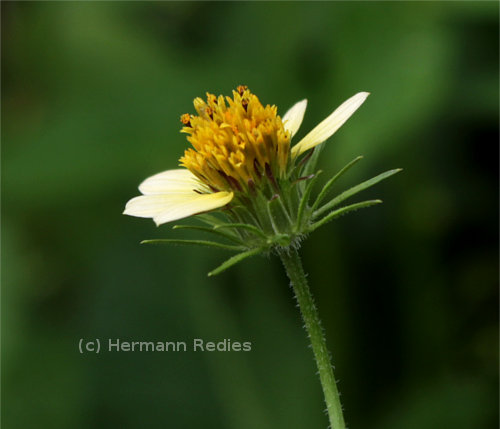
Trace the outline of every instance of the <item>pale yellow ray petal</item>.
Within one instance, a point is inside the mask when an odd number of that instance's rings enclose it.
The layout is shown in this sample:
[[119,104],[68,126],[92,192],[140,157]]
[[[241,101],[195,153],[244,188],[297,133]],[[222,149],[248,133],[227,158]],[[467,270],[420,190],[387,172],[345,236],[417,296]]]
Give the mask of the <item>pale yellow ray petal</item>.
[[323,142],[335,133],[363,103],[369,94],[368,92],[360,92],[347,100],[331,114],[311,131],[298,143],[292,148],[292,156],[297,156]]
[[156,174],[144,180],[139,186],[139,190],[146,195],[152,195],[174,193],[192,193],[194,189],[204,190],[204,186],[200,182],[188,169],[172,169]]
[[293,137],[299,129],[302,122],[307,105],[307,100],[305,99],[299,102],[298,102],[288,110],[285,114],[282,119],[285,129],[291,133],[291,137]]
[[162,224],[187,217],[204,212],[210,211],[224,206],[232,200],[234,194],[231,192],[215,192],[217,193],[205,194],[198,194],[194,193],[194,196],[190,196],[190,198],[186,198],[182,201],[178,201],[174,204],[172,204],[159,214],[153,217],[153,219],[158,226]]
[[[185,198],[191,198],[185,194],[167,194],[165,195],[142,195],[131,199],[127,203],[123,214],[138,217],[151,218],[159,214],[173,204],[182,202]],[[192,192],[190,193],[194,194],[196,193]]]
[[225,205],[230,202],[233,197],[233,192],[220,192],[209,194],[199,194],[195,192],[191,192],[190,194],[176,193],[161,195],[144,195],[133,198],[127,204],[123,214],[137,217],[152,218],[157,225],[183,218],[199,213],[216,209]]

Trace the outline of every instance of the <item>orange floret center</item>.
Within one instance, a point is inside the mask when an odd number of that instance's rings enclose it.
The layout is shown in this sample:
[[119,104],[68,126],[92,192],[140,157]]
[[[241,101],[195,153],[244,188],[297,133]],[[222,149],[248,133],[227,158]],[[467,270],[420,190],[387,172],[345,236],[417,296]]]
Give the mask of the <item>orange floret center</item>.
[[193,147],[186,150],[179,162],[188,169],[214,191],[229,190],[246,192],[254,188],[267,176],[282,177],[286,171],[290,155],[290,133],[284,129],[282,120],[277,114],[277,107],[268,105],[264,107],[259,100],[246,86],[240,85],[233,93],[233,97],[216,96],[208,93],[206,102],[200,98],[194,99],[194,106],[198,115],[182,114],[181,121],[184,125],[181,131],[189,134],[187,138]]

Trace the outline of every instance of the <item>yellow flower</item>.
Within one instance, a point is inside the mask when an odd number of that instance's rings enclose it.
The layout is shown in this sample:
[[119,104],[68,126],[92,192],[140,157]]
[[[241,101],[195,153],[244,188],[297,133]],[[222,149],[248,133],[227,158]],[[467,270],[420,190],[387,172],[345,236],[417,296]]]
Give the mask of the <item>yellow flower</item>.
[[152,219],[158,225],[201,213],[223,208],[231,204],[245,205],[247,201],[252,200],[264,188],[272,190],[264,193],[270,198],[279,193],[280,184],[287,180],[300,155],[320,144],[332,136],[361,105],[370,93],[360,92],[346,101],[291,148],[291,140],[301,125],[307,104],[307,99],[296,103],[282,118],[278,115],[276,106],[263,106],[257,97],[245,86],[239,86],[233,93],[233,97],[216,96],[207,92],[207,102],[197,97],[193,104],[198,115],[185,114],[181,118],[183,125],[182,132],[186,133],[193,148],[188,148],[180,159],[181,169],[168,170],[148,178],[138,188],[143,195],[130,199],[123,214]]

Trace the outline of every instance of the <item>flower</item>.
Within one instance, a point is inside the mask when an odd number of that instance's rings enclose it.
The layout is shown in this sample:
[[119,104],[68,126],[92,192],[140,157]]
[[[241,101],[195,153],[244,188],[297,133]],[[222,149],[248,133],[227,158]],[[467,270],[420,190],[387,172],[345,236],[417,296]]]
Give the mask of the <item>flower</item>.
[[[132,198],[126,205],[124,214],[137,217],[152,218],[157,225],[222,208],[233,221],[254,225],[268,233],[301,233],[300,228],[275,227],[281,216],[270,213],[263,203],[280,197],[282,216],[292,219],[297,215],[298,207],[293,207],[294,193],[291,189],[297,182],[313,177],[299,178],[300,156],[331,137],[363,103],[370,93],[361,92],[350,98],[292,147],[291,140],[301,125],[307,104],[307,99],[296,103],[282,118],[278,115],[276,106],[263,106],[257,97],[246,86],[240,85],[233,93],[233,97],[216,96],[208,93],[206,101],[196,97],[194,104],[197,115],[185,114],[181,116],[182,132],[188,135],[187,139],[192,145],[179,160],[183,168],[165,171],[150,177],[141,183],[139,190],[143,195]],[[296,186],[299,200],[304,191],[303,186]]]
[[[196,97],[194,104],[197,115],[185,114],[181,116],[182,129],[191,145],[180,159],[181,169],[168,170],[148,178],[138,187],[143,195],[130,199],[123,214],[153,219],[157,225],[195,215],[208,226],[175,225],[173,229],[188,228],[215,235],[227,242],[199,240],[165,239],[146,240],[141,243],[199,245],[238,251],[207,275],[216,275],[247,258],[262,253],[274,252],[280,257],[291,281],[311,343],[325,397],[331,427],[345,428],[338,391],[316,308],[297,251],[303,238],[328,222],[351,211],[381,203],[381,200],[370,200],[338,207],[345,200],[400,171],[400,169],[386,171],[339,194],[326,203],[321,204],[335,182],[362,157],[357,157],[326,182],[317,197],[310,203],[311,192],[320,172],[314,170],[316,159],[312,155],[314,148],[332,136],[363,103],[370,93],[361,92],[350,98],[292,147],[291,140],[301,125],[308,100],[297,102],[281,119],[275,106],[263,106],[257,97],[246,86],[240,85],[233,93],[233,97],[216,96],[208,92],[206,101]],[[208,215],[204,213],[219,209],[223,216]]]

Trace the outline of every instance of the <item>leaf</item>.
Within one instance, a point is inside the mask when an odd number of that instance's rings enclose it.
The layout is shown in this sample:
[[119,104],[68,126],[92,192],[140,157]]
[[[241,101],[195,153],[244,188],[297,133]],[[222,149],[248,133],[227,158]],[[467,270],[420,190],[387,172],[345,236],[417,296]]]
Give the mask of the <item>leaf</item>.
[[240,251],[246,248],[242,246],[234,246],[216,242],[201,240],[193,240],[171,239],[152,239],[150,240],[145,240],[141,241],[141,244],[162,244],[185,245],[196,245],[209,247],[213,247],[230,250],[236,251]]
[[332,178],[326,183],[316,199],[312,207],[312,212],[316,209],[328,192],[335,182],[354,165],[364,157],[359,156],[350,162],[345,166]]
[[221,273],[229,268],[234,265],[249,257],[256,255],[264,250],[264,248],[255,248],[235,255],[228,259],[215,269],[208,273],[208,276],[212,276],[217,275]]
[[315,218],[339,204],[348,198],[366,189],[391,176],[403,170],[401,169],[394,169],[386,172],[382,173],[343,192],[334,198],[319,209],[315,212],[314,212],[312,217]]
[[309,233],[315,230],[330,221],[338,217],[348,213],[362,208],[369,207],[376,204],[382,203],[382,200],[369,200],[363,202],[357,203],[343,207],[334,211],[330,213],[320,220],[316,222],[309,227]]
[[311,178],[302,196],[299,206],[297,215],[296,226],[297,229],[300,230],[300,226],[302,222],[303,215],[308,202],[313,187],[322,171],[320,169],[313,178]]
[[171,229],[188,229],[201,231],[214,234],[220,236],[237,243],[240,244],[245,244],[241,239],[234,235],[229,233],[222,232],[217,230],[219,228],[215,227],[211,228],[207,227],[191,225],[176,225]]

